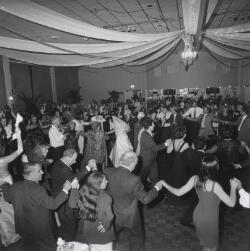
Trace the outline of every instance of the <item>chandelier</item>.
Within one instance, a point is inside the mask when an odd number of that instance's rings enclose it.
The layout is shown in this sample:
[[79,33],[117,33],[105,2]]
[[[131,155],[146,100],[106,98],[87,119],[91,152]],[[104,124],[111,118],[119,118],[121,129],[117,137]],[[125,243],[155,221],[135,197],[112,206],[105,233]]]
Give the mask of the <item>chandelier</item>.
[[195,60],[196,60],[198,52],[194,49],[194,36],[193,36],[189,34],[185,34],[183,38],[184,45],[184,49],[181,55],[182,59],[183,64],[184,62],[185,70],[188,70],[189,66],[192,65]]

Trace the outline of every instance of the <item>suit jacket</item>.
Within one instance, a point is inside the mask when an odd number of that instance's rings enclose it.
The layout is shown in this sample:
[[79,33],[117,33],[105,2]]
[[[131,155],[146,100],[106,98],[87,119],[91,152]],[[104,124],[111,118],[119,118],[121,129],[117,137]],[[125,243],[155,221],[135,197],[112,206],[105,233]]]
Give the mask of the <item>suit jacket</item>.
[[46,237],[50,239],[53,235],[52,232],[51,223],[50,210],[54,210],[64,202],[68,197],[65,192],[61,190],[56,198],[50,197],[42,186],[32,181],[24,180],[25,181],[18,182],[11,185],[3,185],[2,187],[3,193],[5,200],[9,202],[13,205],[14,209],[15,220],[16,232],[20,234],[22,237],[30,239],[34,238],[34,240],[39,239],[44,239],[46,242]]
[[[62,189],[63,185],[64,184],[66,180],[73,181],[74,177],[78,178],[79,182],[83,179],[85,178],[88,173],[87,169],[85,168],[81,169],[80,173],[74,174],[73,170],[60,160],[58,160],[53,164],[50,175],[51,175],[52,190],[52,194],[54,198]],[[71,217],[73,217],[73,212],[72,208],[70,208],[67,202],[63,203],[58,210],[59,215],[61,218],[65,214]]]
[[236,138],[240,141],[244,141],[246,142],[250,140],[250,132],[249,134],[250,128],[250,116],[247,116],[243,122],[240,128],[240,131],[238,133],[238,138]]
[[201,151],[199,151],[189,148],[188,150],[183,152],[182,157],[187,165],[188,169],[188,174],[189,178],[193,176],[194,175],[198,175],[200,170],[202,158],[204,157],[205,153]]
[[153,137],[146,131],[143,131],[141,136],[140,145],[140,156],[142,157],[143,165],[144,166],[155,164],[154,162],[156,162],[157,152],[165,148],[165,145],[163,144],[157,145],[154,141]]
[[170,123],[170,126],[173,127],[183,127],[184,125],[184,123],[183,118],[181,114],[177,113],[176,115],[175,122],[174,120],[174,116],[172,113],[167,121],[166,119],[166,123]]
[[60,160],[58,160],[53,164],[50,175],[51,175],[52,186],[52,190],[53,196],[56,196],[62,189],[63,185],[66,180],[73,181],[74,178],[76,178],[80,181],[85,178],[88,173],[88,169],[87,171],[86,167],[82,168],[80,172],[75,174],[73,171],[73,170]]
[[108,180],[108,185],[107,189],[108,193],[112,196],[114,202],[113,207],[114,213],[116,217],[115,220],[115,224],[122,227],[132,228],[140,223],[140,219],[138,205],[138,200],[144,204],[150,203],[153,199],[157,197],[158,193],[156,189],[154,188],[147,192],[144,191],[144,187],[139,177],[133,174],[127,169],[124,167],[120,167],[116,168],[107,168],[103,170]]

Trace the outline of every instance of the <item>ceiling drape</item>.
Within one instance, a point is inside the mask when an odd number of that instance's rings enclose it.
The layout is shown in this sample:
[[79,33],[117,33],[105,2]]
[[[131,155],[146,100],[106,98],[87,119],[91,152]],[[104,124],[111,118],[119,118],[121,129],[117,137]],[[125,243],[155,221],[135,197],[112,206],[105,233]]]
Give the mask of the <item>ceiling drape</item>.
[[[174,49],[185,36],[185,34],[194,35],[200,32],[197,28],[200,22],[199,17],[201,2],[202,0],[182,0],[182,7],[184,22],[184,30],[179,30],[170,32],[155,34],[146,34],[126,33],[109,30],[94,26],[64,15],[28,0],[0,0],[0,10],[30,22],[73,35],[95,39],[97,41],[91,44],[81,43],[77,44],[63,43],[48,43],[47,41],[37,40],[30,38],[23,39],[23,37],[19,39],[7,37],[0,37],[0,54],[24,62],[35,64],[53,66],[85,66],[98,68],[115,66],[124,64],[133,65],[139,65],[146,64],[166,55]],[[234,59],[243,59],[247,57],[250,49],[250,23],[223,28],[213,29],[208,29],[202,32],[204,39],[201,40],[203,45],[212,52],[224,57]],[[216,8],[218,0],[209,0],[208,3],[205,17],[205,23],[208,23],[213,12]]]

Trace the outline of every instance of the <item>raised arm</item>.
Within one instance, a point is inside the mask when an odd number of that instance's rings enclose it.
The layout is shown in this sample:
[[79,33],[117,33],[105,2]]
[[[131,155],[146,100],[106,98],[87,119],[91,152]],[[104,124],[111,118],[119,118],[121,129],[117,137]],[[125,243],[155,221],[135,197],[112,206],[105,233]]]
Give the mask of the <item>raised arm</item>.
[[165,182],[163,184],[164,187],[169,191],[175,195],[178,196],[178,197],[183,195],[190,191],[194,186],[195,182],[195,179],[197,179],[197,175],[193,176],[192,176],[185,185],[180,188],[175,188],[169,185]]
[[20,129],[17,129],[15,135],[16,133],[17,144],[18,142],[17,148],[18,149],[11,154],[7,156],[5,156],[1,158],[0,159],[0,164],[8,164],[15,160],[23,151],[23,144],[22,142]]

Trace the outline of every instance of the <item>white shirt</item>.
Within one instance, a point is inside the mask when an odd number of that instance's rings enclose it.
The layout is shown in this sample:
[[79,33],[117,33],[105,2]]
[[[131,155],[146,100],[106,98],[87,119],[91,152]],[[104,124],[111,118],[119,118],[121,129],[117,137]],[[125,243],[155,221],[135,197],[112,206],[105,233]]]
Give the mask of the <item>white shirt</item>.
[[[170,117],[172,113],[169,111],[165,114],[165,118],[167,121]],[[170,123],[164,123],[163,127],[169,127],[170,125]]]
[[240,123],[238,127],[238,131],[240,131],[242,125],[247,116],[248,115],[244,115],[242,118]]
[[159,112],[161,113],[157,113],[156,116],[157,119],[163,120],[165,115],[163,112]]
[[183,115],[183,117],[190,116],[192,117],[190,118],[197,118],[201,115],[203,114],[203,109],[199,107],[192,107],[188,109]]
[[53,125],[52,125],[49,131],[49,135],[50,143],[51,147],[55,147],[53,148],[59,147],[64,145],[65,136]]
[[12,135],[12,127],[10,124],[4,127],[6,134],[7,139],[10,139]]
[[250,208],[250,194],[245,191],[244,189],[240,189],[239,191],[240,197],[239,202],[242,206],[246,208]]

